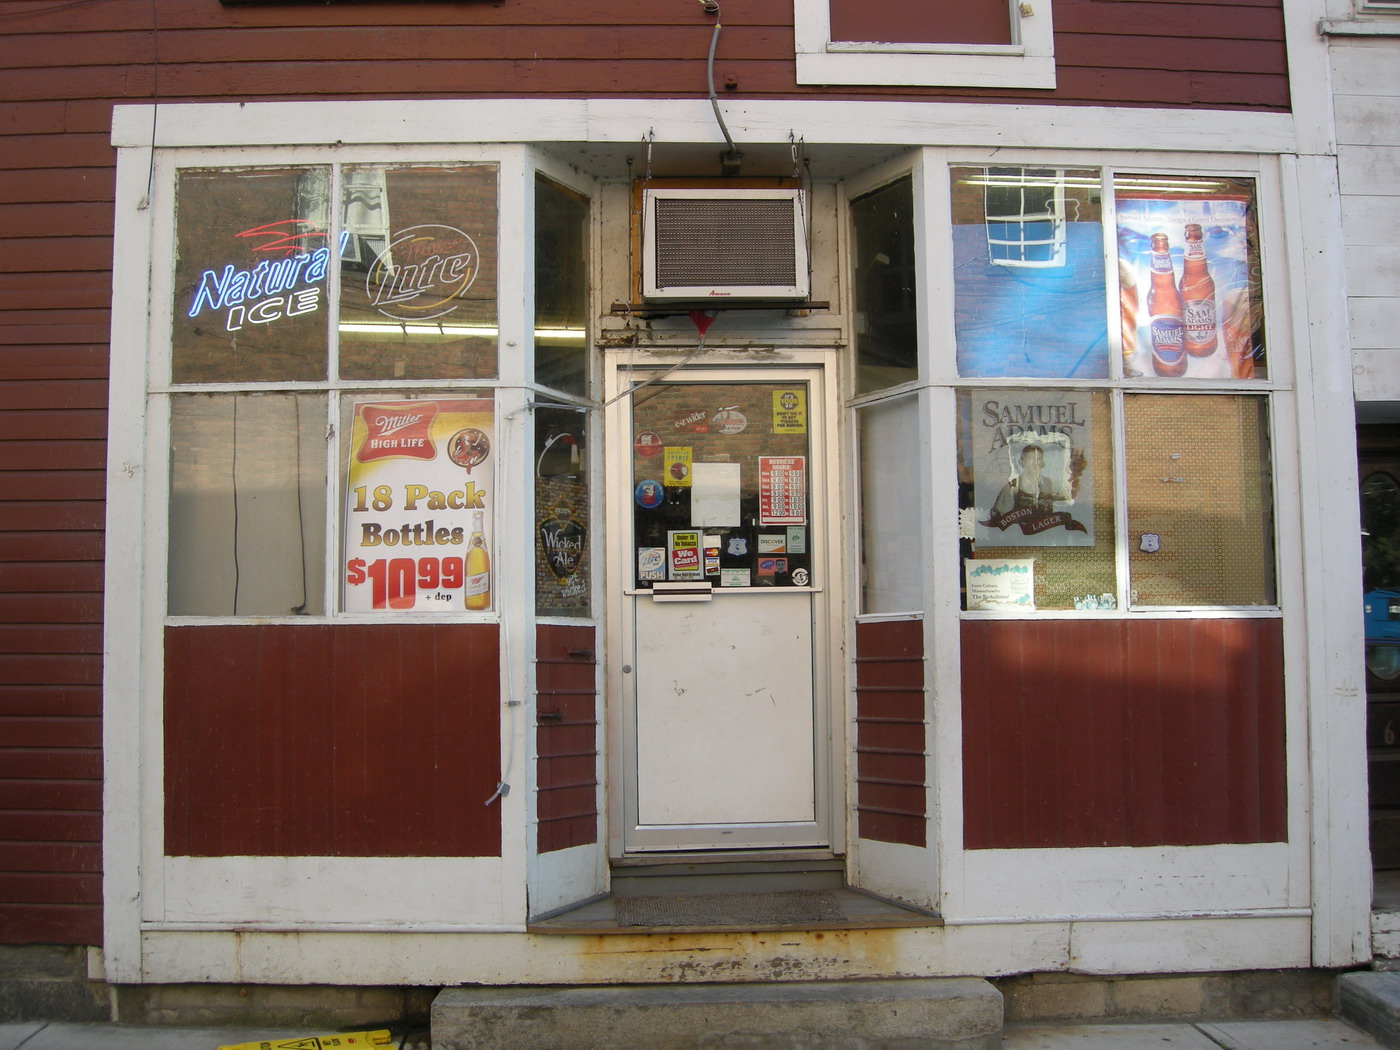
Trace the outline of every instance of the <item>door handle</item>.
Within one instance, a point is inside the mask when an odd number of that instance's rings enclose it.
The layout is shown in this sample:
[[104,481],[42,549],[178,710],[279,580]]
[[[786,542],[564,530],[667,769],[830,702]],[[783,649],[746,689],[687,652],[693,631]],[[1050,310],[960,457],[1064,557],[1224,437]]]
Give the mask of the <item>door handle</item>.
[[548,712],[539,712],[536,719],[541,722],[562,722],[565,714],[561,711],[550,711]]

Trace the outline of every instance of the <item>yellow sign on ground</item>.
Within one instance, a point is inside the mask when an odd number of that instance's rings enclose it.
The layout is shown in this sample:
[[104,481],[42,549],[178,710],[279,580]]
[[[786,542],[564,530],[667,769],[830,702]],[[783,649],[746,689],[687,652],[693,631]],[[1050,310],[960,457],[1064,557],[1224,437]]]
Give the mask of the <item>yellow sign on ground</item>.
[[347,1050],[389,1045],[392,1039],[389,1030],[376,1030],[328,1035],[279,1038],[218,1047],[217,1050],[343,1050]]

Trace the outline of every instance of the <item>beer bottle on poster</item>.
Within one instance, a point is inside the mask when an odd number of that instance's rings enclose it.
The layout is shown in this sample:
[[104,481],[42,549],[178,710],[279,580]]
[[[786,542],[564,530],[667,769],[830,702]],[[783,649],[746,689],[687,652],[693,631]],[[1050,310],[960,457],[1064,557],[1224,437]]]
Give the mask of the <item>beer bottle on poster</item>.
[[1137,377],[1143,374],[1136,362],[1138,349],[1137,334],[1139,304],[1136,277],[1133,266],[1125,259],[1120,258],[1119,265],[1120,295],[1121,355],[1124,375],[1128,377]]
[[1215,283],[1209,272],[1200,224],[1186,224],[1185,229],[1185,249],[1180,291],[1184,320],[1184,348],[1189,355],[1199,357],[1207,356],[1215,352],[1218,340]]
[[1146,300],[1150,323],[1153,368],[1158,376],[1175,377],[1184,375],[1188,363],[1184,347],[1184,328],[1182,304],[1175,277],[1167,235],[1159,231],[1151,236],[1150,285]]
[[482,511],[474,511],[472,522],[472,529],[465,561],[466,580],[464,585],[465,605],[468,610],[486,610],[491,606],[490,561],[484,538],[484,515]]

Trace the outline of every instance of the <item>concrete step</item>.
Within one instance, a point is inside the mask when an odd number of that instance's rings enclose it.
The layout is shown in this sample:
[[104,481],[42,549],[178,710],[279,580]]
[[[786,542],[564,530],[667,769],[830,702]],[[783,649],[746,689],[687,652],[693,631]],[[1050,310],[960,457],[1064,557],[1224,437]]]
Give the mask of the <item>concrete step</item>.
[[1400,1050],[1400,971],[1359,971],[1341,975],[1337,981],[1337,1009],[1341,1017],[1368,1034],[1385,1047]]
[[432,1007],[432,1050],[970,1050],[999,1050],[1003,1015],[1001,992],[981,978],[922,978],[918,979],[777,983],[453,988],[440,992]]

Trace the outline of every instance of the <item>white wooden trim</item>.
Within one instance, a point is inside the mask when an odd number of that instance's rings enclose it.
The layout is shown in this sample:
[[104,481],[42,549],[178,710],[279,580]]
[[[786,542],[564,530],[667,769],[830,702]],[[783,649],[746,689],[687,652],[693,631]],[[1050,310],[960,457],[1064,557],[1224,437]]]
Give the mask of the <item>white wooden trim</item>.
[[104,947],[107,976],[114,982],[136,981],[140,976],[141,832],[143,821],[140,754],[143,748],[143,655],[139,626],[144,606],[143,570],[146,473],[146,347],[149,333],[148,280],[154,217],[161,211],[147,198],[148,177],[153,159],[150,149],[129,149],[118,153],[114,243],[119,256],[114,263],[110,357],[121,365],[111,369],[109,387],[104,604],[103,738],[104,785],[103,854]]
[[1223,916],[1119,922],[1025,922],[883,930],[784,932],[780,938],[747,933],[674,933],[607,938],[486,932],[214,931],[147,931],[142,938],[145,971],[149,981],[348,985],[569,984],[822,980],[836,977],[993,976],[1027,972],[1153,973],[1308,967],[1308,918],[1281,912],[1235,917]]
[[1299,891],[1294,852],[1286,842],[1246,845],[968,850],[961,857],[965,880],[963,894],[946,904],[945,918],[948,922],[1033,921],[1141,916],[1163,917],[1263,909],[1301,909],[1308,901]]
[[163,864],[165,908],[158,925],[203,924],[251,928],[263,925],[302,928],[375,924],[388,930],[411,923],[439,923],[449,920],[461,926],[497,926],[523,918],[513,899],[517,879],[508,876],[513,867],[500,858],[236,857],[169,857]]
[[1327,40],[1320,30],[1320,23],[1327,15],[1328,0],[1290,0],[1283,5],[1284,29],[1290,96],[1290,107],[1295,119],[1298,138],[1297,153],[1336,155],[1336,143],[1333,115],[1332,73]]
[[1298,491],[1308,494],[1300,509],[1303,544],[1302,614],[1306,616],[1308,643],[1306,666],[1293,672],[1307,675],[1313,906],[1313,965],[1328,967],[1350,966],[1370,958],[1369,921],[1371,881],[1366,797],[1365,688],[1361,646],[1362,624],[1354,404],[1345,318],[1345,288],[1338,279],[1344,255],[1336,167],[1331,157],[1284,157],[1283,168],[1284,211],[1290,226],[1292,305],[1291,316],[1298,383]]
[[[705,100],[541,100],[519,98],[494,100],[379,101],[161,104],[155,145],[170,148],[270,145],[338,146],[513,142],[615,143],[632,151],[651,132],[658,143],[724,143],[710,106]],[[877,145],[1164,150],[1193,152],[1276,153],[1295,150],[1294,119],[1290,114],[1080,106],[1029,106],[1001,104],[787,100],[726,102],[726,124],[739,144],[786,143],[794,133],[810,146],[827,143]],[[116,146],[149,146],[153,137],[150,105],[116,106],[111,139]]]

